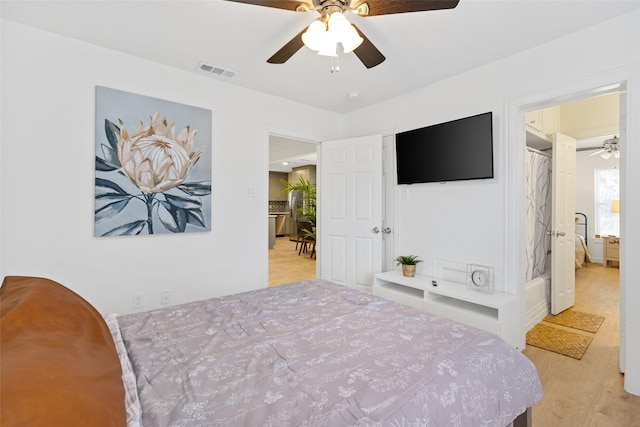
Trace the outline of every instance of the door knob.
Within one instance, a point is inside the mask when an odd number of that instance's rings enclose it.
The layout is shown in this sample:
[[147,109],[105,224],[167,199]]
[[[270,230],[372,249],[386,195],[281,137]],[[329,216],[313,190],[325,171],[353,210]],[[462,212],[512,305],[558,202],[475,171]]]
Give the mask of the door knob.
[[565,236],[566,233],[562,231],[558,231],[557,233],[556,231],[556,236],[559,237]]
[[388,227],[387,227],[383,229],[382,228],[382,232],[385,234],[389,234],[393,231]]
[[379,227],[375,227],[371,230],[373,233],[377,233],[376,234],[380,232],[380,228]]

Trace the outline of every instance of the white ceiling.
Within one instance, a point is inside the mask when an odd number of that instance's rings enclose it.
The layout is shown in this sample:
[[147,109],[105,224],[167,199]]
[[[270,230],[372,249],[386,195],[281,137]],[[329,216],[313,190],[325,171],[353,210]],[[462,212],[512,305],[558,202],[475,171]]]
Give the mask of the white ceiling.
[[[238,72],[236,77],[205,76],[271,94],[339,113],[345,113],[392,97],[521,51],[639,8],[640,0],[461,0],[456,9],[362,18],[351,14],[351,19],[388,59],[380,65],[368,71],[353,54],[341,55],[339,73],[330,73],[330,58],[317,56],[305,46],[283,65],[266,64],[266,59],[317,17],[316,12],[301,13],[218,0],[73,0],[67,1],[1,0],[2,17],[191,72],[197,72],[197,64],[204,62]],[[359,93],[358,100],[348,100],[349,93]]]
[[291,172],[292,168],[308,165],[315,165],[317,158],[316,150],[317,146],[315,143],[301,141],[275,135],[270,135],[269,140],[269,171],[280,172]]

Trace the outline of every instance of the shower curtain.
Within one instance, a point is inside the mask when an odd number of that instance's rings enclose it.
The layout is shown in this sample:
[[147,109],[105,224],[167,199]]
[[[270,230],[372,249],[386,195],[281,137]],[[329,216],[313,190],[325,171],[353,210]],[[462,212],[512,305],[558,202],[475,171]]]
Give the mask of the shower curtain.
[[526,277],[527,282],[543,273],[545,269],[545,265],[550,247],[550,238],[549,234],[551,223],[551,157],[547,155],[528,148],[526,152],[526,253],[527,264]]

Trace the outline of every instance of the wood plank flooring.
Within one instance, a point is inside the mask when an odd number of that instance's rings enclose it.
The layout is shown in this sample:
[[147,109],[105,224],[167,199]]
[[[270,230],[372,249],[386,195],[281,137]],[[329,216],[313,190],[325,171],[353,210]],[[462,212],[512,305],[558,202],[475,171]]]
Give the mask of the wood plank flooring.
[[315,279],[316,277],[316,262],[315,257],[310,259],[310,252],[298,255],[298,249],[295,249],[296,241],[290,242],[288,237],[278,237],[273,249],[269,249],[269,279],[268,283],[269,287],[277,286],[283,284],[297,281]]
[[[544,396],[541,402],[533,407],[533,427],[561,426],[565,427],[582,426],[596,427],[605,426],[640,426],[640,396],[634,396],[624,391],[623,386],[624,375],[619,372],[619,270],[615,268],[605,268],[598,264],[586,264],[583,268],[576,270],[576,297],[575,310],[606,316],[605,320],[596,334],[590,346],[581,360],[577,360],[528,345],[523,353],[532,360],[537,369],[543,385]],[[574,332],[589,335],[589,333],[570,329]]]

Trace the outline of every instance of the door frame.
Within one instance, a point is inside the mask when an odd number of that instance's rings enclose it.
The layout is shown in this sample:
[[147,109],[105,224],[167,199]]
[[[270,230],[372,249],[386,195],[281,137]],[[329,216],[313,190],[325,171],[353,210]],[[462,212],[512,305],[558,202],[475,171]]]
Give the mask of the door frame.
[[[318,170],[320,166],[319,164],[320,160],[319,149],[322,142],[318,139],[313,137],[294,136],[289,133],[267,128],[265,130],[266,145],[264,152],[265,159],[263,163],[265,166],[265,181],[263,187],[264,201],[263,206],[266,206],[268,211],[269,193],[269,145],[271,136],[276,136],[311,144],[316,146],[316,169]],[[263,231],[264,235],[264,247],[268,249],[264,252],[265,260],[263,271],[263,284],[268,287],[269,273],[269,267],[268,230],[269,227],[267,215],[264,215]],[[316,251],[316,278],[320,277],[320,268],[321,258],[320,254]],[[319,172],[316,175],[316,187],[318,187],[320,179]]]
[[[509,285],[509,292],[519,295],[520,315],[518,321],[521,326],[523,349],[525,344],[526,292],[526,264],[524,248],[525,242],[525,170],[524,162],[526,146],[525,139],[525,116],[526,112],[542,109],[565,103],[578,101],[613,92],[627,90],[634,72],[630,69],[624,68],[582,79],[573,80],[506,99],[505,108],[504,132],[509,143],[505,145],[504,162],[507,166],[506,204],[507,232],[505,236],[505,272]],[[620,342],[620,368],[623,373],[626,367],[627,339],[625,332],[628,317],[623,304],[626,298],[626,279],[627,263],[621,261],[620,270],[620,323],[621,327]],[[621,198],[627,199],[626,181],[627,169],[624,161],[620,161]],[[629,126],[627,120],[620,120],[620,136],[627,141]],[[622,209],[620,214],[621,228],[621,239],[626,239],[625,232],[626,210]],[[620,111],[621,119],[628,114],[629,104],[624,104],[625,111]],[[621,248],[621,259],[625,260],[625,249]]]

